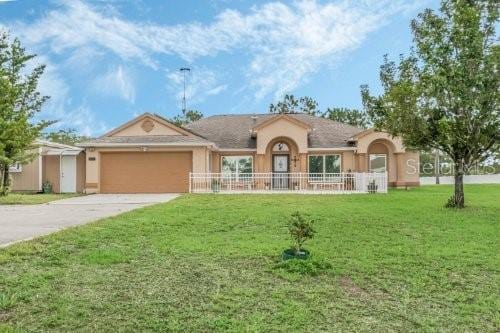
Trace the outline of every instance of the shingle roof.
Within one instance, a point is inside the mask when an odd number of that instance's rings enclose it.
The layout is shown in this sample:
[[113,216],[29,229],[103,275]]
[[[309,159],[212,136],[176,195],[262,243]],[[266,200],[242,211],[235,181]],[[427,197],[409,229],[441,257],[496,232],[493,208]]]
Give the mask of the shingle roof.
[[[229,149],[256,148],[256,139],[251,137],[252,128],[253,128],[276,114],[244,114],[242,115],[219,115],[207,117],[185,126],[189,130],[199,135],[216,144],[218,148]],[[305,114],[290,114],[288,115],[309,125],[312,129],[309,135],[308,144],[310,148],[336,148],[348,146],[348,140],[358,133],[362,132],[363,129],[326,119]]]
[[103,137],[80,143],[77,145],[82,147],[95,145],[114,144],[168,144],[172,145],[177,144],[184,144],[182,145],[191,144],[211,144],[211,142],[207,140],[200,137],[195,136],[173,135],[152,135],[148,136],[119,136]]

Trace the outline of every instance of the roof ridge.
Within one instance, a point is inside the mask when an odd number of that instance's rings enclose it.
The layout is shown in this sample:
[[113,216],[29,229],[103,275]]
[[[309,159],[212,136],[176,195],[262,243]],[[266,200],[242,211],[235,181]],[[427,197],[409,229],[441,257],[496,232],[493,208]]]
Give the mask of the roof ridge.
[[[217,118],[226,117],[237,117],[260,116],[276,116],[281,114],[275,113],[251,113],[237,114],[233,114],[227,113],[229,114],[217,114],[208,116],[189,124],[187,126],[194,124],[205,119],[214,118],[219,117]],[[315,119],[325,120],[326,121],[335,123],[339,125],[363,131],[365,129],[360,127],[345,123],[330,119],[329,118],[316,115],[312,115],[307,113],[301,112],[296,113],[286,113],[286,115],[290,115],[292,116],[297,115],[301,115],[308,116]]]
[[315,115],[304,112],[295,112],[291,113],[229,113],[215,114],[206,116],[202,119],[210,118],[210,117],[231,116],[251,116],[255,115],[260,116],[258,115],[265,116],[269,116],[285,114],[286,115],[302,115],[309,116],[314,118],[318,118],[331,120],[331,119],[323,117],[320,115]]

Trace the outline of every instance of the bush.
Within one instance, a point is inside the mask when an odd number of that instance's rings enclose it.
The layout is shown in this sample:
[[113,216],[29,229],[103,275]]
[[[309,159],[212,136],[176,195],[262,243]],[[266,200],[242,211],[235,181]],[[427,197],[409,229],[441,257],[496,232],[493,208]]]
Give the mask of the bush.
[[[316,276],[332,268],[331,264],[325,261],[321,260],[310,260],[290,259],[292,260],[281,261],[272,268],[280,273],[286,273],[294,275],[297,274],[303,276],[303,275]],[[279,274],[282,276],[284,274]]]
[[52,184],[49,182],[47,181],[43,183],[42,188],[43,193],[49,194],[53,192]]

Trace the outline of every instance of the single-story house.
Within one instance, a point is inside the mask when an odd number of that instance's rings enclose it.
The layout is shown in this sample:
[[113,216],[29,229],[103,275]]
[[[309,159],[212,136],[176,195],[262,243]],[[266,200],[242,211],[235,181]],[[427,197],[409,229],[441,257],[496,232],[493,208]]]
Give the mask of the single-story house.
[[33,145],[31,152],[35,154],[35,158],[30,162],[23,165],[17,163],[9,168],[9,172],[12,178],[12,191],[42,192],[43,183],[50,183],[54,193],[64,193],[83,192],[85,184],[85,154],[82,148],[56,143],[44,140],[36,140]]
[[[191,173],[211,178],[215,174],[229,174],[234,183],[245,179],[247,188],[251,188],[259,175],[281,174],[280,189],[292,186],[289,178],[301,174],[315,175],[325,182],[340,178],[326,175],[341,175],[353,172],[374,172],[385,173],[389,186],[419,186],[418,161],[419,153],[406,150],[400,138],[371,129],[366,130],[327,119],[304,114],[242,114],[209,116],[180,128],[159,115],[145,113],[94,140],[78,144],[86,152],[86,173],[85,192],[90,193],[137,193],[186,192],[190,191]],[[305,182],[310,183],[310,175]],[[295,188],[299,187],[298,183],[294,183]]]

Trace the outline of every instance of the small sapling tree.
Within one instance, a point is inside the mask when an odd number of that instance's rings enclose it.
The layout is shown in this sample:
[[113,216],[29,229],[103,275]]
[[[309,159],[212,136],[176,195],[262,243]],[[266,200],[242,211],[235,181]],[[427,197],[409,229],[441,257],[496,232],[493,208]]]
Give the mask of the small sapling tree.
[[315,231],[313,228],[314,221],[306,219],[298,212],[294,212],[291,216],[288,227],[289,232],[293,240],[293,248],[295,256],[299,256],[304,253],[303,248],[303,244],[308,240],[314,238]]

